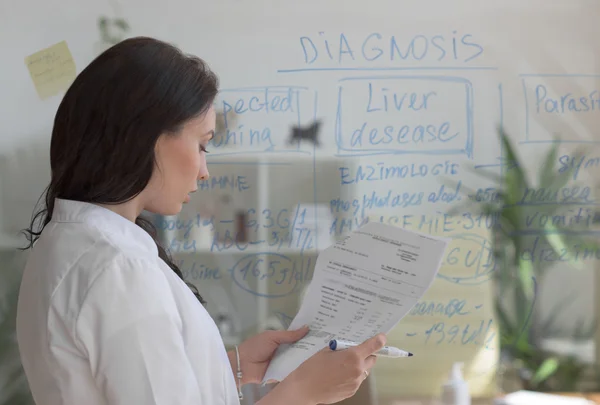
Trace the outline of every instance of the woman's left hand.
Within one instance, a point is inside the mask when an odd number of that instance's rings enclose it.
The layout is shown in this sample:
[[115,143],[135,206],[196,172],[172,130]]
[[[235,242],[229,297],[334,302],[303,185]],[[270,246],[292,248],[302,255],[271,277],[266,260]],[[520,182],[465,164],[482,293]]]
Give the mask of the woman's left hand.
[[[293,343],[304,337],[310,329],[306,326],[299,329],[290,331],[265,331],[250,338],[241,343],[238,348],[240,357],[240,365],[242,372],[242,384],[253,383],[261,383],[267,368],[276,350],[280,344],[286,344]],[[235,350],[228,353],[232,365],[234,376],[237,370],[237,364]]]

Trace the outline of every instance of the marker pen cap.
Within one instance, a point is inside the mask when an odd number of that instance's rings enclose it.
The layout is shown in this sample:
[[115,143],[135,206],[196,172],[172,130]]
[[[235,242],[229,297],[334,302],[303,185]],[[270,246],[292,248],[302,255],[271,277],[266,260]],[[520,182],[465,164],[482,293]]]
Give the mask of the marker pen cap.
[[347,349],[351,347],[358,346],[359,344],[355,342],[344,340],[336,339],[330,340],[329,347],[332,350],[340,350]]

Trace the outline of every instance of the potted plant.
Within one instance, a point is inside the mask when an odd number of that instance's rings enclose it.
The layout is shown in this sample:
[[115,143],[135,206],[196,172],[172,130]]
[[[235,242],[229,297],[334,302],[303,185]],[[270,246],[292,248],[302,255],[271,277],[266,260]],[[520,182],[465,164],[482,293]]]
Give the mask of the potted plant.
[[[500,174],[480,169],[474,169],[477,174],[483,176],[493,184],[488,188],[476,190],[465,188],[468,195],[467,202],[450,210],[449,215],[455,215],[466,210],[495,218],[495,224],[491,230],[491,246],[494,262],[493,280],[496,293],[495,300],[495,310],[500,332],[501,359],[518,370],[522,386],[527,389],[540,389],[552,375],[559,372],[563,358],[541,350],[540,346],[544,323],[549,323],[540,318],[539,308],[535,306],[538,287],[554,262],[536,256],[541,249],[545,249],[546,255],[569,258],[568,262],[574,267],[582,268],[574,253],[585,251],[593,252],[599,247],[589,236],[590,220],[570,220],[568,210],[574,207],[558,203],[568,183],[573,177],[573,169],[557,170],[558,142],[554,142],[545,157],[539,172],[537,187],[530,186],[524,166],[519,160],[507,134],[500,128],[499,133],[503,154]],[[581,151],[576,151],[573,158],[582,156]],[[572,359],[568,359],[569,364],[572,368]]]

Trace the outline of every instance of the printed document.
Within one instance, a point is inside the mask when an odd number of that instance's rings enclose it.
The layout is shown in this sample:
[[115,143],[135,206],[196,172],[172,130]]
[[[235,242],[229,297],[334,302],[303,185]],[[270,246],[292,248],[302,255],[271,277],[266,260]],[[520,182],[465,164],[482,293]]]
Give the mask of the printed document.
[[266,372],[263,383],[273,380],[280,381],[310,357],[328,345],[330,339],[340,339],[361,342],[381,332],[388,333],[411,309],[420,299],[432,284],[440,268],[449,239],[412,231],[381,223],[370,222],[353,232],[320,253],[316,262],[313,277],[299,310],[289,327],[290,331],[309,324],[310,330],[307,335],[296,343],[280,345]]

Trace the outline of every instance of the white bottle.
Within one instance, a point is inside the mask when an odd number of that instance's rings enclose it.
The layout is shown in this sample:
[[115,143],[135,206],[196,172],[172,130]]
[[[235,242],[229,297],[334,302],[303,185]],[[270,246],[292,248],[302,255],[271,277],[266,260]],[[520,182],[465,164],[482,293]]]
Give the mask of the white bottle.
[[462,371],[463,363],[454,363],[448,380],[442,387],[441,400],[442,405],[471,405],[471,399],[468,384],[463,378]]

